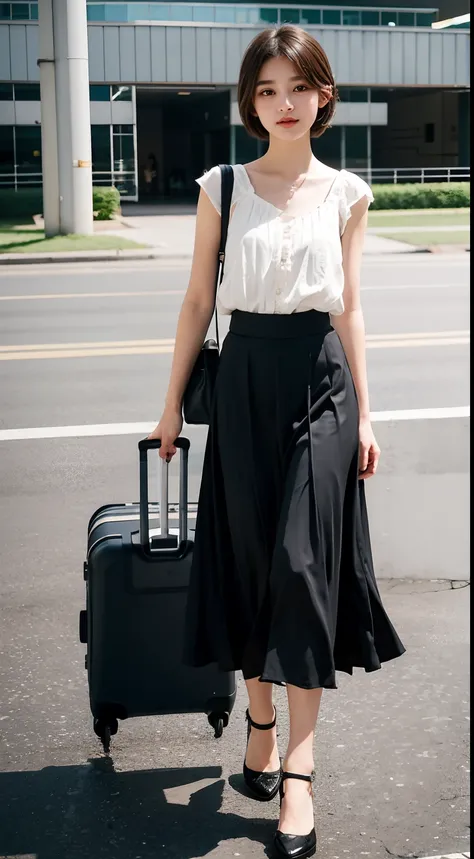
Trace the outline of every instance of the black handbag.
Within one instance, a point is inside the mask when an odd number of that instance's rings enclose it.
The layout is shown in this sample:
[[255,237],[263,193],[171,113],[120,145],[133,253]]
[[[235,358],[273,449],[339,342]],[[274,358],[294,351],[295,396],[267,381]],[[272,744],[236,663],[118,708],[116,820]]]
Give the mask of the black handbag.
[[216,380],[219,363],[220,344],[219,339],[218,316],[216,304],[217,291],[222,281],[224,272],[225,251],[234,181],[233,168],[229,165],[220,165],[221,175],[221,234],[216,275],[214,297],[214,309],[216,332],[216,339],[210,339],[205,342],[196,360],[183,396],[183,414],[186,424],[208,425],[210,420]]

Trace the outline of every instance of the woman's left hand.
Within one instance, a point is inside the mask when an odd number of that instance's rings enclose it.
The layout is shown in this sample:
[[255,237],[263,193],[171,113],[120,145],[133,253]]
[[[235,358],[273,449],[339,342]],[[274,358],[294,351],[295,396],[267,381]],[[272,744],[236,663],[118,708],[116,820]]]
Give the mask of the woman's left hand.
[[381,452],[376,440],[369,420],[365,421],[361,421],[359,425],[359,479],[366,479],[375,475],[377,468]]

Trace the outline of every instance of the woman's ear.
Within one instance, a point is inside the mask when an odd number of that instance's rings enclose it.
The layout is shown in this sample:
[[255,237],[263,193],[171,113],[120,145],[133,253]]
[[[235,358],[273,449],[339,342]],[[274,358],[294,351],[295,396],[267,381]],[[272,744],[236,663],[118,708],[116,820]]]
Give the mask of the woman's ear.
[[319,90],[319,94],[318,105],[320,109],[326,106],[332,97],[333,93],[333,88],[330,84],[325,86],[322,86]]

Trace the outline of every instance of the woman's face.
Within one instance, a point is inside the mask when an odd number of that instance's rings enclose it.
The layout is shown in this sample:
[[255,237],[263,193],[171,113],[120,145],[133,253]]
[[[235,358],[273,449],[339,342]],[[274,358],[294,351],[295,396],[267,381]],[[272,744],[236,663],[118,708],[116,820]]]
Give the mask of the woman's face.
[[312,86],[300,74],[292,62],[285,57],[281,56],[269,60],[263,65],[260,71],[254,98],[254,108],[262,124],[269,134],[282,140],[295,140],[307,134],[316,119],[319,107],[323,107],[330,98],[326,94]]

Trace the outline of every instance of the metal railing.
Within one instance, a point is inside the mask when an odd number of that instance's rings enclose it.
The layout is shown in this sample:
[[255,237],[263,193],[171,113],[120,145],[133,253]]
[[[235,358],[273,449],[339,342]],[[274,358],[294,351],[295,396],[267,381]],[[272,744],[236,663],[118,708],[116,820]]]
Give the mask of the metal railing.
[[[92,179],[93,185],[100,186],[115,186],[119,191],[122,197],[127,199],[136,197],[136,176],[134,171],[93,171]],[[0,173],[0,189],[9,189],[17,191],[25,188],[36,189],[42,187],[43,177],[41,172],[24,173],[18,170],[8,173]]]
[[[426,183],[437,182],[442,183],[470,181],[470,167],[452,167],[424,168],[354,168],[355,172],[370,184],[387,184]],[[116,186],[123,199],[137,199],[137,192],[136,175],[134,171],[93,171],[93,185],[100,186]],[[25,187],[38,188],[42,186],[42,173],[23,173],[17,171],[10,173],[0,174],[0,189],[7,188],[18,190]]]
[[433,183],[440,182],[458,182],[470,180],[470,166],[464,167],[431,167],[409,168],[358,168],[353,171],[367,180],[371,184]]

